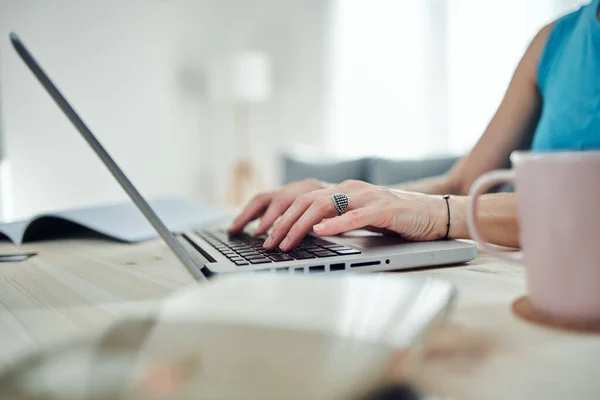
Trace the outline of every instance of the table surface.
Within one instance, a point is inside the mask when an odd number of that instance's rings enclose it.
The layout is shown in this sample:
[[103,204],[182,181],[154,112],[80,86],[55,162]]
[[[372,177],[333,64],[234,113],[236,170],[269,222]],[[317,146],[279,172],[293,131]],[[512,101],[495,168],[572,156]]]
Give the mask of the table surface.
[[[540,327],[523,321],[511,313],[511,303],[525,292],[525,275],[523,266],[494,259],[483,253],[475,260],[466,265],[406,272],[401,273],[441,278],[454,284],[459,292],[457,303],[445,328],[431,342],[432,349],[418,370],[417,380],[430,390],[456,399],[566,399],[600,399],[600,336],[571,333]],[[0,369],[26,352],[46,347],[69,338],[100,331],[128,311],[153,304],[177,290],[195,283],[162,241],[157,240],[133,245],[117,243],[100,238],[91,237],[32,243],[17,247],[5,242],[0,245],[0,253],[37,251],[39,255],[23,262],[0,264]]]

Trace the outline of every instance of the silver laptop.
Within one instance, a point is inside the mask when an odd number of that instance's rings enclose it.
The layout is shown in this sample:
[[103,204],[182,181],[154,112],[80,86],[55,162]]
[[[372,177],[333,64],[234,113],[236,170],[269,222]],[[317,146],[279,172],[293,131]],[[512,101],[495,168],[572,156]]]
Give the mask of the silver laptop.
[[38,64],[17,36],[11,32],[10,39],[18,54],[83,137],[91,146],[135,204],[191,274],[198,280],[204,280],[215,274],[245,272],[322,273],[368,272],[409,269],[421,267],[458,264],[472,260],[477,256],[476,245],[461,241],[407,242],[396,236],[387,236],[359,231],[331,238],[320,238],[309,234],[294,251],[287,252],[277,251],[267,252],[262,246],[265,237],[257,237],[244,233],[230,237],[222,226],[194,230],[172,234],[106,151]]

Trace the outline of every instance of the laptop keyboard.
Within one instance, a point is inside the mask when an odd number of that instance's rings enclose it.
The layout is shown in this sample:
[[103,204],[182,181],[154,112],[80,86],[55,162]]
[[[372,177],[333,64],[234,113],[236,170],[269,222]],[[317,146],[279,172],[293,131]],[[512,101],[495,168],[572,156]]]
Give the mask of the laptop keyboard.
[[362,253],[359,250],[331,242],[323,239],[310,236],[306,236],[294,251],[284,252],[278,249],[270,251],[263,248],[263,244],[266,239],[265,235],[256,237],[245,233],[234,235],[230,235],[224,231],[197,231],[196,233],[209,243],[222,254],[238,266],[245,266],[298,260],[333,257],[343,255],[353,255]]

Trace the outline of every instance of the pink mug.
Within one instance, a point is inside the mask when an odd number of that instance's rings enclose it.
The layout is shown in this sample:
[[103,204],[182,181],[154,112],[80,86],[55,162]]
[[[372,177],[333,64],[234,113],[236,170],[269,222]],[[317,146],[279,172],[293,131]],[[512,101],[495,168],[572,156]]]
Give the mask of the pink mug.
[[[471,235],[485,251],[500,258],[525,263],[528,294],[534,307],[540,312],[567,320],[580,321],[600,321],[600,151],[585,152],[541,153],[515,152],[510,156],[514,169],[493,171],[483,175],[471,187],[467,222]],[[507,252],[486,242],[482,235],[477,219],[477,198],[492,186],[513,181],[518,198],[521,252]]]

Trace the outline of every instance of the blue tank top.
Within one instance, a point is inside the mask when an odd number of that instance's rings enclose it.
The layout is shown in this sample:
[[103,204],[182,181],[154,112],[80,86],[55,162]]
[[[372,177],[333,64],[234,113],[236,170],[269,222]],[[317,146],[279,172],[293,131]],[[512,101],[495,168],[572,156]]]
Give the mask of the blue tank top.
[[556,22],[549,35],[538,65],[538,84],[542,99],[542,111],[532,143],[532,151],[570,151],[600,149],[600,23],[598,16],[600,0],[593,0],[590,4],[582,7],[578,10],[563,17]]

